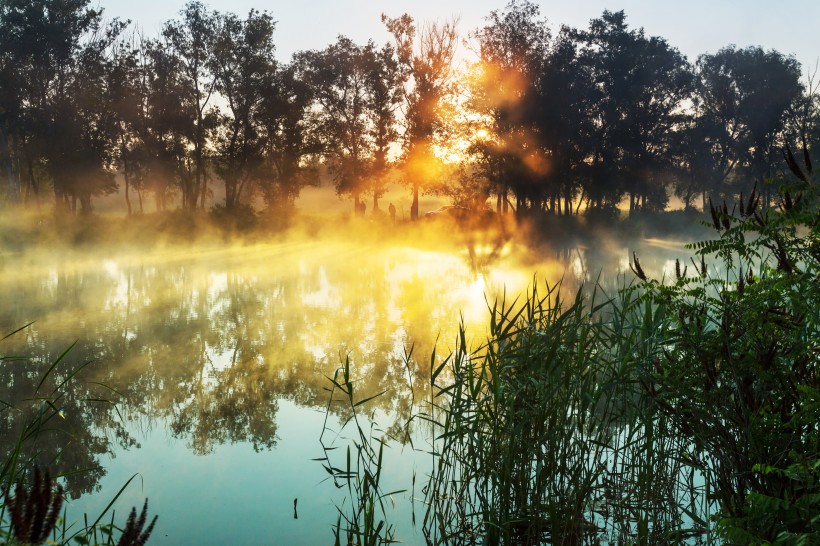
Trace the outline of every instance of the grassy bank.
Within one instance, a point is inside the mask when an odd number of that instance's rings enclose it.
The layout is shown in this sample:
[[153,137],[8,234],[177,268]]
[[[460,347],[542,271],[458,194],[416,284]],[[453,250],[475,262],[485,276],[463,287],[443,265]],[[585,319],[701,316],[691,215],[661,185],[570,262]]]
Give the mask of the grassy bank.
[[[430,369],[431,398],[416,417],[432,425],[432,468],[424,492],[426,512],[422,525],[428,544],[659,544],[682,543],[733,544],[817,544],[820,536],[820,218],[815,187],[805,184],[783,189],[780,210],[762,210],[754,193],[734,210],[715,206],[710,215],[714,238],[691,245],[692,260],[678,263],[674,279],[648,279],[635,255],[631,264],[637,280],[613,295],[588,287],[567,298],[558,287],[535,288],[521,301],[496,303],[491,310],[490,337],[478,349],[467,345],[463,331],[454,353]],[[378,474],[381,456],[371,459],[365,478]],[[376,543],[374,537],[353,533],[351,544]],[[383,498],[377,488],[370,492],[371,500]],[[352,472],[347,479],[363,479]]]

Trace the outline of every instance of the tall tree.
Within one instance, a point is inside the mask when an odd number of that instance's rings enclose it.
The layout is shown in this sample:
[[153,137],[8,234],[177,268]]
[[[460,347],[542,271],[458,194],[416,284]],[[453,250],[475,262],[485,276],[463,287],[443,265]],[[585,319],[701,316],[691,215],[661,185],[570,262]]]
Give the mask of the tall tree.
[[193,176],[182,178],[181,183],[183,207],[187,209],[204,208],[208,191],[206,165],[205,166],[208,127],[213,123],[215,114],[208,109],[215,85],[214,76],[209,70],[209,64],[216,28],[215,16],[199,1],[190,1],[181,12],[181,19],[167,22],[162,33],[166,47],[178,62],[180,80],[185,89],[185,94],[179,97],[184,100],[178,105],[193,121],[193,133],[188,137],[193,148]]
[[266,136],[266,148],[265,156],[267,175],[261,180],[263,197],[270,212],[288,211],[303,185],[311,181],[316,172],[311,159],[320,157],[321,144],[316,134],[316,126],[310,122],[314,97],[313,87],[303,78],[304,67],[300,68],[298,60],[287,65],[278,67],[274,74],[270,85],[263,89],[261,108],[261,117]]
[[669,171],[673,148],[677,138],[676,133],[684,119],[683,107],[691,92],[692,76],[685,58],[662,38],[645,36],[643,29],[633,31],[627,27],[625,13],[604,11],[601,17],[591,21],[589,29],[578,34],[583,43],[582,58],[592,71],[598,92],[594,113],[597,130],[593,163],[597,168],[588,190],[593,202],[599,206],[606,202],[611,206],[616,205],[625,191],[630,195],[630,210],[643,207],[664,208],[667,202],[665,173]]
[[144,44],[140,36],[132,34],[129,38],[121,41],[116,46],[111,69],[108,74],[108,97],[113,111],[116,141],[114,145],[116,161],[123,175],[124,193],[128,216],[134,213],[131,198],[131,189],[137,189],[139,212],[143,212],[143,193],[147,173],[146,166],[148,157],[145,139],[146,131],[146,102],[147,98],[146,69],[144,62]]
[[358,46],[346,37],[339,37],[336,43],[323,50],[302,53],[298,61],[304,72],[304,77],[313,90],[313,96],[320,109],[315,114],[315,126],[330,166],[338,195],[352,195],[355,209],[360,210],[362,194],[372,193],[375,207],[382,192],[381,179],[386,168],[388,150],[395,132],[395,110],[398,103],[401,78],[392,47],[388,46],[380,49],[371,41],[364,46]]
[[142,65],[144,73],[145,104],[141,138],[146,148],[147,189],[154,194],[157,210],[165,211],[174,186],[189,188],[189,193],[193,193],[194,165],[189,150],[191,139],[196,132],[196,117],[183,106],[191,102],[191,89],[183,75],[182,61],[163,41],[152,40],[145,43]]
[[388,167],[388,155],[391,145],[396,141],[398,134],[396,123],[396,114],[402,100],[405,77],[399,66],[398,58],[393,47],[388,44],[379,49],[369,42],[368,67],[368,107],[372,121],[371,130],[374,152],[373,162],[365,188],[373,197],[373,211],[379,210],[378,200],[383,196],[386,190],[386,174]]
[[274,22],[270,15],[252,10],[244,21],[232,14],[221,14],[216,17],[216,29],[209,69],[215,75],[215,88],[226,101],[228,110],[219,116],[219,124],[214,132],[213,144],[215,149],[215,170],[225,184],[225,208],[232,211],[241,201],[242,197],[252,191],[251,185],[264,175],[262,169],[266,145],[262,114],[264,92],[265,88],[272,85],[272,79],[276,69],[273,40]]
[[117,189],[110,167],[113,124],[113,116],[107,97],[106,75],[110,67],[109,50],[125,24],[115,20],[103,26],[101,11],[88,8],[88,0],[11,0],[0,5],[0,25],[4,31],[3,47],[4,67],[18,91],[4,95],[11,106],[7,113],[14,132],[9,131],[7,138],[12,134],[19,153],[25,155],[33,181],[32,156],[41,157],[54,191],[58,210],[75,209],[79,201],[83,213],[91,212],[91,197]]
[[574,30],[564,26],[554,40],[546,60],[538,77],[537,92],[538,97],[534,123],[547,154],[548,168],[546,175],[545,196],[549,201],[549,211],[573,214],[573,203],[583,201],[586,193],[578,194],[585,189],[584,182],[590,175],[589,159],[594,155],[594,134],[597,129],[593,115],[599,94],[595,84],[593,68],[585,63],[580,51],[581,45]]
[[797,61],[776,51],[765,51],[759,47],[739,49],[731,45],[715,53],[700,56],[697,62],[698,83],[695,104],[699,129],[708,132],[712,144],[710,151],[713,161],[709,167],[714,173],[704,191],[715,191],[715,185],[725,180],[762,182],[778,173],[779,150],[782,145],[789,114],[803,96],[803,87],[800,82],[800,69]]
[[404,107],[403,159],[405,164],[406,181],[412,192],[411,219],[416,220],[419,214],[419,193],[422,188],[429,187],[435,182],[434,175],[437,158],[434,151],[436,138],[444,132],[446,119],[443,115],[445,100],[454,90],[454,75],[453,62],[457,44],[456,21],[423,25],[418,34],[413,19],[405,14],[397,18],[389,18],[382,14],[382,20],[393,37],[401,68],[408,83],[405,90]]
[[511,188],[516,195],[518,210],[541,200],[539,184],[546,172],[546,164],[539,136],[534,125],[537,96],[538,74],[542,72],[549,45],[550,33],[546,20],[541,19],[538,6],[526,0],[512,0],[503,12],[493,11],[487,18],[487,25],[471,35],[478,45],[479,62],[473,67],[474,76],[470,90],[470,107],[481,116],[482,130],[488,131],[488,138],[477,139],[472,149],[481,155],[486,174],[496,189],[497,213],[508,211],[508,192]]

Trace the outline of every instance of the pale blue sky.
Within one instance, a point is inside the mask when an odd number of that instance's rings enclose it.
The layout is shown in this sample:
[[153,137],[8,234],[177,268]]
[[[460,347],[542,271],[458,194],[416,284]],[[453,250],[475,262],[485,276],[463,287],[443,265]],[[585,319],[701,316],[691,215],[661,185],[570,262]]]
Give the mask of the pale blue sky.
[[[757,45],[795,55],[805,69],[814,68],[820,56],[820,0],[690,0],[683,2],[659,0],[535,0],[554,31],[564,24],[575,27],[586,27],[590,19],[597,17],[605,10],[625,10],[631,28],[644,27],[647,34],[664,37],[692,61],[701,53],[712,52],[728,44],[740,46]],[[269,11],[278,22],[276,34],[277,58],[287,61],[294,51],[322,48],[343,34],[360,43],[372,38],[380,43],[389,38],[380,22],[380,13],[396,16],[406,12],[418,20],[442,20],[454,15],[460,16],[459,30],[465,35],[482,24],[484,18],[491,10],[504,8],[508,0],[286,0],[203,0],[211,9],[244,15],[252,8]],[[156,35],[163,21],[177,16],[186,0],[98,0],[108,17],[118,16],[136,21],[147,35]]]

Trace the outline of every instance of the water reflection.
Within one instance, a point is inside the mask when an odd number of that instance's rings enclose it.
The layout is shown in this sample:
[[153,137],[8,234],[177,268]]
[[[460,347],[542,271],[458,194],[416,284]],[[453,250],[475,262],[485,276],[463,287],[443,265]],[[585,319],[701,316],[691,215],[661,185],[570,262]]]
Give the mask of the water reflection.
[[[509,301],[536,279],[553,283],[560,279],[573,292],[580,282],[597,282],[612,292],[622,281],[631,248],[640,248],[645,270],[656,275],[685,252],[677,244],[593,242],[585,244],[527,246],[506,235],[500,238],[465,238],[449,244],[380,244],[347,240],[303,240],[230,247],[204,245],[135,252],[113,249],[102,253],[74,252],[31,254],[4,260],[0,269],[0,326],[6,333],[33,319],[37,323],[4,342],[2,353],[30,356],[28,363],[3,362],[0,398],[25,411],[3,411],[3,431],[18,431],[28,412],[37,411],[37,402],[29,402],[44,372],[76,340],[75,348],[57,365],[44,388],[55,388],[83,363],[90,362],[68,386],[60,406],[63,416],[50,433],[26,443],[26,454],[67,475],[67,489],[72,498],[96,490],[110,459],[125,450],[138,448],[156,429],[184,443],[193,455],[207,455],[223,444],[246,443],[258,452],[275,448],[280,439],[278,417],[281,403],[316,408],[325,406],[327,381],[342,358],[350,358],[360,380],[357,386],[362,398],[385,391],[376,404],[393,421],[387,428],[397,436],[411,409],[412,400],[423,398],[433,349],[446,356],[461,320],[477,340],[485,334],[486,301],[506,294]],[[4,457],[11,452],[18,436],[3,433],[0,444]]]

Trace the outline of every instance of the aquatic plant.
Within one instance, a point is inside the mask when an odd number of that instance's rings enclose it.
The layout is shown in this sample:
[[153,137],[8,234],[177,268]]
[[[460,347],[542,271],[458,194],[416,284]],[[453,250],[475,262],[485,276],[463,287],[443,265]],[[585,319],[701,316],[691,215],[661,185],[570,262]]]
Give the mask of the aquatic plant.
[[[329,380],[331,384],[323,429],[320,438],[324,456],[318,459],[333,480],[335,487],[347,489],[347,497],[337,506],[338,516],[334,531],[334,545],[367,546],[395,542],[393,526],[388,523],[386,499],[403,491],[384,491],[381,478],[384,465],[384,449],[387,443],[372,418],[360,415],[368,403],[385,393],[379,393],[359,400],[355,394],[355,381],[352,377],[350,360],[346,357],[341,366]],[[332,454],[338,447],[337,443],[342,432],[349,424],[354,428],[354,436],[346,446],[343,467],[336,462]],[[333,406],[340,403],[348,416],[341,422],[341,430],[333,433],[328,419],[333,412]],[[333,436],[335,440],[328,440],[325,436]]]
[[613,298],[581,290],[568,302],[556,285],[542,295],[535,286],[522,302],[497,302],[490,310],[490,336],[485,344],[471,351],[462,329],[455,353],[431,369],[432,398],[425,416],[437,429],[433,441],[434,467],[426,487],[424,530],[430,544],[591,544],[606,540],[621,543],[660,544],[685,542],[815,544],[820,528],[820,356],[820,215],[815,185],[807,178],[780,191],[780,211],[761,211],[756,190],[735,210],[725,204],[710,207],[711,224],[721,236],[689,246],[697,252],[692,274],[677,261],[673,279],[650,279],[635,253],[630,266],[640,282],[623,287]]
[[580,290],[567,303],[558,286],[552,286],[542,296],[535,286],[523,302],[500,302],[491,309],[490,339],[475,351],[468,351],[463,329],[456,352],[432,370],[433,397],[428,418],[436,427],[434,468],[426,488],[424,530],[432,544],[583,544],[599,540],[664,542],[701,533],[702,486],[682,482],[681,441],[666,432],[667,422],[652,412],[640,395],[636,366],[654,350],[654,340],[640,334],[652,331],[651,325],[631,324],[628,307],[594,292],[587,296]]
[[9,510],[11,534],[18,542],[26,544],[43,544],[54,530],[63,501],[63,494],[62,487],[51,479],[50,473],[46,469],[44,477],[39,467],[35,466],[33,472],[33,481],[29,490],[25,485],[22,479],[18,479],[13,496],[4,484],[2,490],[5,507]]
[[[42,435],[56,431],[65,436],[54,460],[58,460],[62,449],[72,438],[71,427],[64,426],[65,416],[63,412],[66,397],[72,395],[71,389],[81,371],[91,362],[72,365],[66,361],[74,345],[65,350],[52,362],[46,363],[47,369],[40,374],[32,393],[20,402],[0,400],[0,412],[10,412],[9,422],[20,429],[15,441],[0,463],[0,488],[3,494],[3,501],[0,505],[0,539],[9,539],[24,544],[41,544],[49,540],[57,544],[66,544],[72,541],[82,545],[99,544],[112,544],[115,527],[113,520],[106,525],[101,522],[134,478],[128,479],[94,521],[90,523],[86,514],[84,525],[66,522],[64,513],[60,515],[65,493],[63,485],[56,483],[50,470],[43,470],[36,460],[43,457],[35,444]],[[152,530],[157,516],[143,532],[147,507],[147,500],[140,518],[136,519],[134,508],[119,541],[120,546],[144,545]],[[33,362],[22,356],[0,357],[0,365],[33,366]],[[31,468],[32,480],[27,485],[24,474]],[[29,324],[7,335],[5,339],[26,329]],[[94,398],[94,402],[114,404],[114,401]]]
[[156,514],[146,529],[145,525],[147,518],[147,512],[148,500],[146,499],[143,507],[138,518],[136,512],[136,508],[132,506],[132,509],[127,520],[126,525],[116,546],[144,546],[148,539],[153,529],[158,517]]
[[759,210],[756,190],[734,212],[725,204],[711,207],[712,226],[720,233],[717,239],[691,245],[700,255],[717,261],[725,272],[718,279],[702,268],[698,276],[681,278],[671,285],[648,280],[643,283],[641,299],[654,307],[664,326],[664,351],[642,379],[646,393],[657,406],[657,411],[671,421],[673,431],[689,441],[692,461],[713,485],[712,495],[718,505],[714,515],[719,533],[731,543],[799,543],[806,537],[817,537],[820,488],[817,472],[820,450],[817,392],[820,387],[820,360],[816,344],[820,336],[820,251],[820,214],[815,186],[806,175],[799,183],[780,188],[779,210]]

